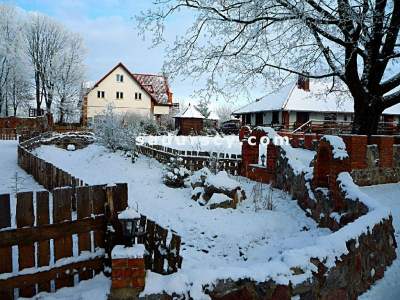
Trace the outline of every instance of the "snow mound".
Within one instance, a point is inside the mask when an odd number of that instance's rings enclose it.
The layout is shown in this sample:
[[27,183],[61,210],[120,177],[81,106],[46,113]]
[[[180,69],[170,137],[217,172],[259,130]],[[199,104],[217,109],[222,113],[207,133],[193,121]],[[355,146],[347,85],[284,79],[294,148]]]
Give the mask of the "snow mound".
[[146,251],[144,245],[142,244],[136,244],[131,247],[126,247],[122,245],[117,245],[113,248],[112,253],[111,255],[113,259],[134,258],[143,258]]
[[207,186],[212,186],[218,189],[229,190],[233,190],[240,187],[240,183],[233,179],[229,177],[227,172],[225,171],[221,171],[214,175],[208,176],[205,182],[206,187]]
[[333,158],[342,160],[348,158],[348,154],[346,150],[346,146],[342,138],[338,136],[329,135],[325,135],[320,139],[329,143],[333,148],[332,152],[333,154]]

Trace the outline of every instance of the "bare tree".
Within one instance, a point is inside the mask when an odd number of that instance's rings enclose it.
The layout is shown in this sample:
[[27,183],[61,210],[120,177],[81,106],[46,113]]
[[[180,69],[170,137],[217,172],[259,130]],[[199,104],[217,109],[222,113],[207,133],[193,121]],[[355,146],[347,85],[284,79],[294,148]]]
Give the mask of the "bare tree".
[[17,34],[16,25],[14,21],[15,14],[15,10],[12,6],[4,5],[0,5],[0,16],[1,14],[0,23],[0,114],[2,114],[3,107],[6,116],[8,116],[8,102],[7,83],[9,78],[10,70],[12,63],[12,58],[13,50],[15,43],[15,39]]
[[211,87],[216,87],[221,78],[225,78],[225,86],[233,90],[255,85],[259,78],[275,85],[294,74],[316,78],[339,78],[347,87],[354,99],[355,118],[353,130],[359,133],[370,134],[376,132],[380,116],[384,110],[400,102],[400,71],[390,68],[399,64],[400,54],[399,32],[400,28],[400,1],[395,0],[211,0],[155,0],[155,8],[141,14],[138,18],[140,27],[154,33],[153,44],[163,43],[163,34],[166,19],[172,15],[187,11],[195,15],[195,21],[184,36],[181,36],[169,50],[165,69],[170,75],[199,76],[210,74]]
[[27,53],[30,59],[34,71],[35,91],[35,95],[37,110],[41,110],[41,106],[43,99],[45,102],[47,111],[50,112],[54,98],[56,74],[57,73],[56,66],[57,65],[56,61],[64,47],[66,42],[67,36],[65,29],[59,24],[47,16],[38,14],[32,14],[27,21],[25,35],[27,47]]
[[231,117],[233,110],[231,105],[225,104],[221,104],[217,107],[216,112],[217,114],[220,119],[220,121],[221,123],[227,121],[231,119]]
[[74,117],[79,117],[78,114],[79,109],[81,87],[84,77],[84,65],[83,61],[85,52],[82,38],[76,34],[69,34],[64,49],[60,54],[57,61],[57,67],[55,85],[55,93],[57,97],[57,107],[58,119],[60,123],[65,122]]

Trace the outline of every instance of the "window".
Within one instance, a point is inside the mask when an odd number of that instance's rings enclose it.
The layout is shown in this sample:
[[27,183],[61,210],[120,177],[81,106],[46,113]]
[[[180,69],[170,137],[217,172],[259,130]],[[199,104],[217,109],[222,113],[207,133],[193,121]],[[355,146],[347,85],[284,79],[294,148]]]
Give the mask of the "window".
[[116,92],[116,99],[123,99],[123,92]]
[[105,96],[105,92],[103,91],[97,91],[97,97],[100,98],[104,98]]
[[140,100],[143,98],[141,96],[143,95],[139,92],[138,94],[136,91],[135,96],[135,100]]
[[336,121],[337,119],[337,115],[334,113],[325,113],[324,116],[324,120],[327,121]]
[[279,122],[279,111],[273,111],[272,114],[272,124],[278,124]]
[[119,74],[117,74],[116,77],[116,81],[119,82],[123,82],[123,75]]

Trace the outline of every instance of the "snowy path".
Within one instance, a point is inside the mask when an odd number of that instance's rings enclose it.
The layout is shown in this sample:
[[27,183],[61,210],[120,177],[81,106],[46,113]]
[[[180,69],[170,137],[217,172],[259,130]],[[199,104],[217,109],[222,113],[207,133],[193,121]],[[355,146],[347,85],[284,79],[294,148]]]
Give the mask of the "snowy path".
[[18,142],[13,140],[5,140],[7,141],[0,140],[0,194],[5,194],[14,193],[16,189],[19,192],[26,191],[43,190],[43,187],[36,182],[33,177],[29,175],[17,165],[17,148]]
[[[162,182],[162,165],[154,160],[142,157],[134,164],[119,154],[110,152],[101,146],[91,145],[84,149],[71,152],[51,146],[43,146],[35,150],[39,156],[82,179],[89,184],[127,182],[129,189],[129,201],[131,206],[136,207],[137,202],[140,211],[163,226],[171,228],[181,235],[183,242],[181,254],[184,258],[183,268],[179,273],[195,281],[201,281],[206,276],[223,276],[234,270],[238,270],[261,276],[269,270],[260,271],[259,266],[286,250],[314,244],[317,237],[329,234],[330,230],[317,228],[316,223],[305,215],[295,202],[290,199],[286,194],[278,190],[274,192],[275,210],[254,212],[254,205],[249,198],[241,204],[236,210],[224,209],[209,210],[190,199],[191,189],[174,189],[166,187]],[[240,179],[249,197],[254,183],[244,178]]]
[[382,204],[390,208],[393,216],[393,223],[395,227],[395,235],[398,246],[397,251],[397,258],[392,265],[386,270],[384,278],[376,283],[370,290],[358,298],[362,300],[376,300],[380,299],[391,300],[396,300],[400,299],[400,247],[400,183],[395,184],[389,184],[367,187],[363,187],[362,190],[370,196],[377,200]]

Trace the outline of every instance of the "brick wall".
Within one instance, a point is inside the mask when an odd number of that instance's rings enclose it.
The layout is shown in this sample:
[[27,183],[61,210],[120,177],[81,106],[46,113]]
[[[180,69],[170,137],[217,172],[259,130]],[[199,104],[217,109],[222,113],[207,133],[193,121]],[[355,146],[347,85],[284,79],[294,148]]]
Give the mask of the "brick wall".
[[112,251],[112,282],[110,299],[116,300],[121,299],[136,299],[145,286],[145,278],[146,276],[144,254],[145,250],[144,245],[138,244],[131,247],[125,247],[121,245],[115,246]]

